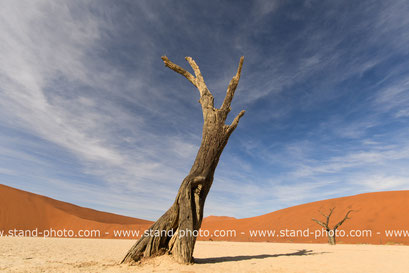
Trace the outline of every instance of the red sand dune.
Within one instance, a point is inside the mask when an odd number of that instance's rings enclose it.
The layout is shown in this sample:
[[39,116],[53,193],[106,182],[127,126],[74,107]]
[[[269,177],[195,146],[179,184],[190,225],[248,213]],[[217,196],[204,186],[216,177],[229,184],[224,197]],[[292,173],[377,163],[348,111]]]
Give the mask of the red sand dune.
[[[409,207],[409,191],[392,191],[371,193],[314,202],[284,209],[256,217],[241,219],[224,216],[209,216],[203,220],[202,230],[208,230],[211,236],[200,238],[204,240],[239,241],[301,242],[322,243],[327,241],[325,235],[315,240],[313,232],[322,228],[310,219],[314,218],[323,221],[323,217],[318,211],[327,213],[329,208],[336,207],[330,222],[330,227],[342,219],[348,210],[354,210],[350,215],[351,219],[346,221],[339,229],[345,231],[345,238],[338,237],[338,243],[403,244],[409,244],[409,233],[405,236],[386,237],[385,230],[409,230],[409,217],[407,211]],[[0,230],[8,231],[13,229],[46,231],[51,229],[56,230],[74,230],[76,235],[79,230],[100,230],[100,238],[114,238],[113,230],[137,230],[141,232],[150,226],[152,222],[144,220],[94,210],[77,206],[6,186],[0,184]],[[372,234],[354,238],[349,235],[351,230],[370,230]],[[276,231],[276,236],[268,235],[250,236],[250,230]],[[215,236],[215,230],[221,230],[221,234],[228,230],[235,230],[235,236],[219,237]],[[309,236],[292,236],[296,230],[309,232]],[[121,238],[134,237],[121,235]]]
[[[324,222],[324,217],[318,212],[328,213],[329,209],[335,207],[333,214],[330,221],[330,227],[332,227],[338,222],[343,219],[347,211],[353,209],[349,220],[345,221],[339,230],[345,230],[345,236],[336,238],[338,243],[395,244],[409,244],[409,218],[408,214],[409,204],[409,191],[392,191],[388,192],[381,192],[369,193],[308,203],[280,210],[267,214],[255,217],[242,219],[211,222],[204,224],[202,228],[210,231],[219,230],[236,230],[236,235],[233,241],[256,241],[322,243],[327,241],[326,236],[315,239],[311,232],[315,232],[322,229],[319,225],[312,221],[312,217]],[[277,234],[281,231],[285,232],[287,228],[287,236],[261,236],[251,237],[248,230],[274,230]],[[406,236],[398,236],[386,237],[385,230],[403,230],[407,232]],[[310,235],[307,237],[302,236],[292,237],[291,230],[309,231]],[[373,235],[363,234],[363,230],[370,230]],[[226,240],[226,238],[211,237],[212,240]],[[361,231],[361,237],[351,237],[359,234]]]
[[224,216],[217,216],[211,215],[209,216],[204,218],[202,222],[203,224],[211,222],[215,222],[229,220],[238,220],[234,217]]
[[[42,235],[44,230],[61,230],[66,229],[72,230],[76,233],[80,230],[100,230],[100,236],[93,237],[112,238],[114,229],[126,229],[145,230],[152,222],[150,221],[103,212],[87,208],[81,207],[68,203],[59,201],[43,196],[20,190],[0,184],[0,230],[7,231],[16,229],[19,230],[27,230],[31,231],[37,229]],[[50,237],[60,237],[59,234]]]

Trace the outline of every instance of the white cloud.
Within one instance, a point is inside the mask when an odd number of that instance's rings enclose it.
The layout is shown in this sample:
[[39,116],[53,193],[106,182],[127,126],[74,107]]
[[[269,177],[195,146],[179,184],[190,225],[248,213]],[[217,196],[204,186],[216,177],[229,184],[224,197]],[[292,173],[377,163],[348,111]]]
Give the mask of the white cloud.
[[354,183],[363,186],[365,191],[373,192],[374,191],[400,190],[400,189],[409,187],[409,180],[407,177],[395,176],[390,176],[381,174],[379,175],[371,175],[363,177],[358,177],[354,179]]
[[16,175],[17,173],[13,170],[12,170],[5,168],[0,168],[0,176],[1,174],[4,175]]
[[377,93],[373,102],[374,106],[382,112],[392,112],[396,118],[406,117],[409,105],[409,78],[405,76],[404,77],[380,89]]
[[277,10],[280,4],[278,0],[257,0],[255,1],[254,2],[254,10],[253,10],[255,17],[264,16],[268,15],[273,12]]
[[[34,1],[5,1],[0,12],[0,119],[6,127],[22,131],[64,148],[70,154],[75,155],[83,168],[82,173],[99,176],[102,180],[95,186],[105,190],[122,188],[164,200],[172,200],[175,193],[175,185],[179,185],[185,174],[181,171],[195,154],[195,144],[191,143],[192,137],[164,136],[159,132],[147,131],[144,118],[128,111],[114,101],[108,99],[113,96],[121,97],[149,108],[143,100],[142,88],[146,93],[146,85],[134,79],[128,81],[127,77],[95,54],[100,46],[101,32],[111,28],[109,24],[89,11],[87,1],[78,6],[76,2]],[[116,92],[124,85],[137,95],[128,95],[126,90]],[[9,140],[3,139],[2,145],[7,146]],[[127,136],[120,133],[123,129],[129,132]],[[21,151],[20,157],[29,156]],[[164,208],[158,208],[158,215]],[[154,95],[155,90],[151,90],[150,94]]]

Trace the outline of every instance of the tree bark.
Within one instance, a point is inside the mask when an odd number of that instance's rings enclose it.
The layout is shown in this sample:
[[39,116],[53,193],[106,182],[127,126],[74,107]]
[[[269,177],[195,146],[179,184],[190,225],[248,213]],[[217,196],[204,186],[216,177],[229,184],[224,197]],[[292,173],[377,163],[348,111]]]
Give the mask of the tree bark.
[[331,245],[335,245],[336,243],[335,229],[334,231],[333,229],[333,234],[328,233],[328,243]]
[[190,172],[183,181],[173,204],[149,229],[150,234],[144,234],[128,252],[121,263],[137,261],[143,257],[148,257],[170,253],[180,263],[193,263],[193,253],[196,240],[195,232],[199,230],[201,226],[205,201],[212,184],[216,167],[223,150],[226,145],[231,134],[237,126],[240,119],[244,114],[244,110],[239,113],[230,125],[225,124],[227,116],[231,109],[231,103],[240,78],[244,58],[241,57],[237,72],[230,82],[221,108],[214,108],[214,98],[205,83],[198,66],[192,58],[186,57],[196,76],[194,76],[184,69],[170,61],[167,57],[163,55],[162,59],[167,67],[184,76],[199,90],[200,96],[199,102],[201,105],[204,119],[201,144]]

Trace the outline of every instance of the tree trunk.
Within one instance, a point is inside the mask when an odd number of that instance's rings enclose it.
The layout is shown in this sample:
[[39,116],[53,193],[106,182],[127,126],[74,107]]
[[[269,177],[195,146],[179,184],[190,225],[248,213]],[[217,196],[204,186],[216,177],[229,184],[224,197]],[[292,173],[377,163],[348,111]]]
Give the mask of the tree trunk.
[[328,234],[328,243],[331,245],[335,245],[336,243],[335,230],[333,230],[334,233],[333,234],[329,233]]
[[242,57],[236,74],[230,82],[224,101],[220,109],[214,108],[214,98],[206,86],[198,66],[190,57],[185,58],[193,68],[196,77],[173,63],[166,57],[162,57],[166,66],[186,77],[199,91],[204,121],[201,144],[193,165],[189,173],[182,182],[173,205],[149,228],[149,234],[144,234],[128,252],[121,263],[137,261],[143,257],[148,257],[170,253],[180,263],[193,263],[193,254],[197,233],[201,226],[205,201],[213,181],[215,170],[222,152],[231,134],[237,126],[240,118],[245,114],[242,110],[230,125],[225,124],[226,119],[229,112],[232,99],[240,77],[243,61]]

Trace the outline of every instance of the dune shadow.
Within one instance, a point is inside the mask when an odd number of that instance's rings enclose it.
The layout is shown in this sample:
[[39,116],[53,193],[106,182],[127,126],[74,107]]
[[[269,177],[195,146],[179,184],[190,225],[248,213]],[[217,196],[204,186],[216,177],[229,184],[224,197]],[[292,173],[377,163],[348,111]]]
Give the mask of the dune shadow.
[[329,252],[313,252],[313,250],[309,250],[303,249],[292,253],[276,254],[270,254],[250,255],[232,256],[228,256],[209,258],[195,258],[195,263],[202,264],[219,263],[223,262],[238,261],[257,259],[274,258],[284,256],[303,256],[316,255],[328,253]]

